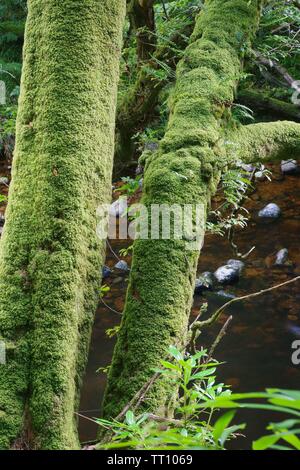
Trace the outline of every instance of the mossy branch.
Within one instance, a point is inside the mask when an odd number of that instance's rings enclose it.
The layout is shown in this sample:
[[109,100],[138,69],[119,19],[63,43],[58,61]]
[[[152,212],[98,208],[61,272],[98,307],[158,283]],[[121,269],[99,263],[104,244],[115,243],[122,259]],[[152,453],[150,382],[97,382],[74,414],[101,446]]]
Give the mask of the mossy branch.
[[226,144],[228,159],[232,162],[240,160],[246,163],[260,162],[262,163],[278,161],[282,159],[287,155],[291,158],[299,158],[300,154],[300,124],[290,121],[279,121],[275,122],[251,124],[252,125],[243,126],[228,137]]

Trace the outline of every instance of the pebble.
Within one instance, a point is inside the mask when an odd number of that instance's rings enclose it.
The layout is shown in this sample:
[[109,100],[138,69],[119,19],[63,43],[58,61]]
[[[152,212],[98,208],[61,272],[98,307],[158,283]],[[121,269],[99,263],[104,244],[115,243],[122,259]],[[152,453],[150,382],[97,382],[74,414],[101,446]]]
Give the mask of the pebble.
[[268,203],[264,208],[259,211],[258,216],[258,217],[268,219],[275,219],[279,218],[281,214],[281,210],[277,204],[273,203]]

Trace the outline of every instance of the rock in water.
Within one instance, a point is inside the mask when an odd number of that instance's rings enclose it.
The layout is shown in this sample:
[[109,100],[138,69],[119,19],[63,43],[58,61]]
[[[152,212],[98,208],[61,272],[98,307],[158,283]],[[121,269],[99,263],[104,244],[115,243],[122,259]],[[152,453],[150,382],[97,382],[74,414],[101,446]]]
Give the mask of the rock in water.
[[107,266],[105,266],[107,265],[103,266],[102,271],[102,278],[105,279],[109,277],[111,273],[111,269]]
[[283,247],[276,255],[276,259],[274,264],[277,266],[281,266],[285,264],[288,259],[288,249],[284,248]]
[[283,174],[291,175],[300,173],[300,169],[296,160],[291,160],[283,160],[281,163],[281,170]]
[[213,289],[214,281],[214,277],[213,273],[209,272],[203,272],[200,277],[196,279],[195,284],[195,288],[194,293],[196,294],[200,294],[204,291]]
[[113,267],[116,269],[127,272],[128,270],[129,272],[129,268],[128,265],[126,261],[121,260]]
[[263,181],[267,178],[266,177],[263,171],[257,171],[254,176],[256,181]]
[[281,210],[277,204],[273,203],[268,203],[264,208],[259,211],[258,216],[258,217],[268,219],[275,219],[279,218],[281,214]]
[[219,284],[230,284],[235,282],[238,281],[240,273],[239,270],[234,267],[230,265],[224,265],[217,269],[214,275]]
[[236,269],[240,275],[245,266],[245,263],[240,260],[239,260],[232,259],[228,260],[226,264]]

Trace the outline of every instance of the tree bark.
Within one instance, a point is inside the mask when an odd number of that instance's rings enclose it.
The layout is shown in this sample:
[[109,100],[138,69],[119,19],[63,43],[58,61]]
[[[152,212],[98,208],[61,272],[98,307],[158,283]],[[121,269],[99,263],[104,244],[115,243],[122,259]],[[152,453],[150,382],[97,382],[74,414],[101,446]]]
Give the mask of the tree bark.
[[128,14],[136,36],[138,61],[142,62],[149,59],[155,50],[156,39],[155,32],[155,19],[153,5],[155,0],[130,0],[128,8]]
[[17,124],[17,135],[5,228],[1,242],[0,267],[0,338],[6,345],[6,365],[0,365],[0,448],[74,449],[79,446],[74,412],[78,404],[80,383],[86,360],[92,322],[97,301],[101,267],[104,254],[104,243],[96,238],[96,209],[98,205],[110,202],[116,96],[123,21],[125,14],[125,0],[65,0],[61,2],[54,0],[29,0],[25,35],[24,60]]
[[241,160],[245,163],[266,163],[279,161],[287,157],[293,159],[298,159],[300,155],[300,124],[289,121],[279,121],[268,123],[260,123],[243,126],[236,132],[227,139],[226,144],[228,155],[228,160],[233,159],[233,162],[237,160]]
[[274,115],[274,113],[282,118],[289,119],[293,119],[300,122],[300,107],[292,103],[289,103],[279,99],[275,98],[269,93],[261,91],[254,89],[244,89],[238,91],[237,101],[242,104],[254,109],[262,112]]
[[[243,51],[256,31],[259,23],[261,0],[207,0],[203,10],[198,17],[191,41],[177,67],[177,81],[171,101],[171,113],[166,134],[160,145],[159,151],[146,160],[143,203],[149,208],[153,204],[178,204],[182,207],[186,204],[196,205],[202,203],[204,210],[209,205],[211,195],[216,189],[221,169],[226,166],[227,156],[226,146],[222,145],[222,134],[229,116],[237,82],[240,75]],[[187,339],[188,322],[193,295],[195,277],[199,251],[188,251],[184,240],[139,240],[135,242],[132,268],[124,313],[109,375],[104,404],[104,416],[110,418],[116,416],[124,406],[153,374],[153,368],[158,367],[170,344],[175,344],[180,348],[184,347]],[[175,390],[162,378],[155,383],[148,394],[144,408],[159,414],[172,412]],[[204,228],[200,236],[204,238]]]

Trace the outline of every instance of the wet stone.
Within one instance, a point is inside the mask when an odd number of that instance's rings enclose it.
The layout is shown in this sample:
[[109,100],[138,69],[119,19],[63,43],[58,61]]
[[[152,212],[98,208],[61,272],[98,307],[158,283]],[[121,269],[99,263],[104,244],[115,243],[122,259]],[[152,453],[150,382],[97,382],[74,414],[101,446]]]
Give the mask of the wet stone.
[[196,294],[200,294],[204,291],[213,289],[214,281],[214,277],[213,273],[209,272],[204,272],[196,279],[195,284],[195,288],[194,293]]
[[102,278],[104,279],[108,278],[111,274],[112,271],[111,270],[108,266],[104,265],[106,266],[103,266],[102,271]]
[[259,211],[258,216],[258,217],[266,219],[275,219],[279,218],[281,214],[281,210],[277,204],[273,203],[268,203],[264,208]]
[[219,296],[229,300],[236,298],[236,297],[233,293],[227,292],[223,290],[219,290],[216,294]]
[[226,264],[236,269],[240,275],[245,266],[245,263],[240,260],[233,259],[229,259]]
[[239,270],[232,266],[228,265],[224,265],[219,268],[215,271],[214,275],[216,279],[219,284],[230,284],[235,282],[238,281],[239,277]]
[[280,250],[279,250],[277,254],[276,255],[275,263],[273,263],[277,266],[281,266],[285,264],[287,262],[288,258],[288,249],[284,248]]
[[119,270],[122,271],[126,272],[130,270],[129,269],[127,262],[123,260],[120,260],[119,262],[115,264],[114,268]]
[[292,175],[299,174],[300,172],[300,168],[296,160],[283,160],[281,163],[281,169],[282,173],[288,175]]

